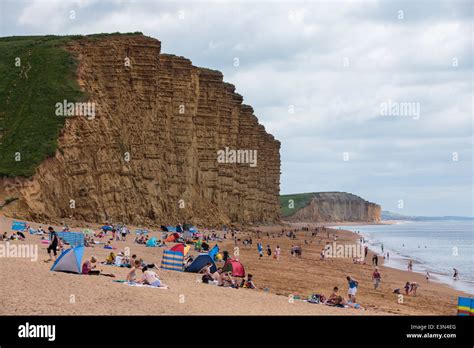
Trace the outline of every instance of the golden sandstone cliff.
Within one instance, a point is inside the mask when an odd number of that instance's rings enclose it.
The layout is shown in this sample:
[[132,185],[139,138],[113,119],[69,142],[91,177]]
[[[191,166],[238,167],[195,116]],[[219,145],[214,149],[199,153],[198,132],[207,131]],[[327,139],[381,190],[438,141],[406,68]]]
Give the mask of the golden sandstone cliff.
[[[81,39],[69,42],[66,48],[78,58],[78,82],[96,107],[94,118],[78,116],[67,119],[55,156],[46,160],[40,165],[32,178],[23,180],[5,179],[3,190],[18,197],[18,201],[3,210],[17,216],[34,220],[54,220],[66,218],[96,222],[107,221],[155,225],[186,221],[198,224],[276,222],[279,218],[280,143],[259,124],[251,106],[242,104],[243,97],[236,93],[233,85],[224,82],[221,72],[195,67],[188,59],[160,53],[160,41],[141,35],[125,35],[93,40]],[[254,166],[244,163],[218,163],[217,152],[226,149],[256,150],[257,162]]]
[[285,220],[292,221],[317,222],[381,222],[381,206],[377,204],[369,202],[358,196],[350,193],[342,192],[319,192],[314,194],[308,205],[300,209],[293,214],[285,218]]

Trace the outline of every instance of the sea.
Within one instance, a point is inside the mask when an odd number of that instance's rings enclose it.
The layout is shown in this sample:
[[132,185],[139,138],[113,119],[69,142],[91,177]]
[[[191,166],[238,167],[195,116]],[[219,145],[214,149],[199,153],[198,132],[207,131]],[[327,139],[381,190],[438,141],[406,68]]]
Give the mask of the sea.
[[[409,260],[413,260],[413,271],[423,273],[430,272],[431,280],[447,284],[454,288],[474,296],[474,221],[436,220],[438,221],[399,221],[392,224],[337,226],[333,227],[359,232],[371,250],[382,255],[389,253],[389,260],[385,259],[385,266],[399,269],[406,270]],[[459,271],[459,280],[453,280],[453,267]]]

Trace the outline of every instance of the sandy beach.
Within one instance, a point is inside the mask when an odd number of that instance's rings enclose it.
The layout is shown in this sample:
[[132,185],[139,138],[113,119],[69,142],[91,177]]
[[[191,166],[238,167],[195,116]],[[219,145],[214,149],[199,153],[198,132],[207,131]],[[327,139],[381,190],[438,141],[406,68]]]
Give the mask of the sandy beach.
[[[246,268],[247,273],[253,274],[257,290],[224,288],[200,283],[198,274],[160,270],[157,272],[169,289],[140,288],[114,282],[113,279],[124,279],[129,269],[105,265],[97,266],[107,273],[113,273],[117,278],[101,276],[87,276],[50,271],[51,263],[43,262],[47,258],[46,245],[41,243],[39,236],[27,235],[26,242],[14,241],[9,243],[38,245],[39,259],[35,262],[24,258],[0,257],[0,292],[5,295],[0,297],[0,315],[456,315],[457,296],[468,296],[441,283],[427,282],[422,274],[387,268],[379,263],[382,280],[380,289],[375,291],[371,279],[373,268],[370,264],[370,252],[367,258],[367,264],[354,264],[351,258],[333,258],[320,260],[320,252],[325,243],[334,241],[321,233],[311,239],[311,233],[315,225],[310,225],[310,232],[298,232],[296,241],[285,237],[271,237],[284,228],[288,229],[300,227],[296,224],[284,226],[263,226],[257,228],[261,231],[259,240],[254,228],[238,232],[239,258]],[[306,298],[313,293],[329,296],[334,286],[338,286],[342,295],[347,298],[347,274],[359,281],[357,301],[364,309],[337,308],[319,304],[312,304],[295,298]],[[131,254],[136,254],[148,263],[160,264],[164,248],[150,248],[134,243],[134,234],[127,237],[127,242],[115,241],[112,245],[119,251],[129,246]],[[420,285],[416,297],[405,295],[402,304],[392,290],[399,287],[402,291],[406,281],[417,281]],[[273,251],[278,244],[282,251],[279,261],[265,255],[259,260],[256,243],[261,242],[264,247],[269,243]],[[102,262],[110,251],[100,246],[85,248],[84,261],[94,255]],[[331,230],[330,234],[336,233],[338,237],[337,243],[345,244],[354,243],[358,236],[351,232],[343,230]],[[0,215],[0,227],[2,232],[10,230],[12,219]],[[227,250],[232,254],[235,241],[225,240],[217,243],[221,250]],[[290,255],[291,245],[300,245],[304,248],[301,259]],[[241,242],[247,235],[252,236],[253,244],[252,248],[243,246]],[[73,232],[76,226],[87,227],[82,222],[70,222]],[[161,238],[161,232],[153,231],[151,235]]]

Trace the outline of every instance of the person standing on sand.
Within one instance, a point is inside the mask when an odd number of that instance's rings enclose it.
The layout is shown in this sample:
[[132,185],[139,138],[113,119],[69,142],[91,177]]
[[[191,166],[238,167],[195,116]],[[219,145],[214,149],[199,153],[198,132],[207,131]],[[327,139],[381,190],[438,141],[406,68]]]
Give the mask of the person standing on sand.
[[413,263],[411,259],[408,264],[408,271],[411,271],[409,272],[413,271]]
[[281,250],[279,246],[278,244],[275,250],[275,257],[278,261],[280,258]]
[[346,277],[349,287],[348,291],[348,295],[349,299],[350,300],[354,303],[356,303],[356,295],[359,282],[349,276]]
[[378,266],[378,255],[374,253],[373,257],[372,258],[372,264],[376,266]]
[[375,267],[375,269],[372,275],[372,279],[374,282],[374,288],[376,291],[379,287],[381,279],[381,276],[379,272],[378,267]]
[[428,282],[430,278],[430,274],[429,271],[427,271],[425,277],[427,282]]
[[407,281],[404,287],[405,291],[405,293],[408,297],[410,290],[410,282]]
[[364,249],[364,260],[367,256],[368,252],[368,246],[365,246]]
[[128,233],[128,230],[126,226],[124,224],[121,228],[121,231],[122,241],[126,241],[126,237]]
[[259,258],[262,258],[263,256],[263,248],[261,243],[259,243],[261,242],[257,243],[257,247],[259,255]]
[[57,234],[54,230],[53,227],[50,226],[48,229],[50,236],[50,243],[47,249],[48,254],[50,258],[47,260],[45,261],[52,261],[51,252],[54,254],[55,261],[57,258],[57,249],[59,241]]
[[417,294],[417,290],[418,286],[419,286],[417,282],[410,282],[410,289],[409,291],[415,298]]

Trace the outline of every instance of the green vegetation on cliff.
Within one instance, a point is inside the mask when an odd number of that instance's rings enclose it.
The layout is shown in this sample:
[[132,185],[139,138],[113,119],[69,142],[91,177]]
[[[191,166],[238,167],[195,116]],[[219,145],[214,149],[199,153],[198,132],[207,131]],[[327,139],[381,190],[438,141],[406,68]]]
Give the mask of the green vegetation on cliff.
[[1,134],[0,175],[11,176],[30,176],[34,174],[35,168],[46,158],[55,154],[57,146],[57,139],[65,118],[55,115],[55,104],[65,99],[74,102],[81,98],[82,94],[74,79],[76,65],[74,59],[70,53],[60,47],[67,38],[51,37],[12,37],[0,39],[0,122]]
[[308,205],[313,197],[314,197],[314,193],[302,193],[298,194],[280,195],[281,216],[286,217],[291,215],[295,213],[300,209]]
[[[0,38],[0,176],[29,176],[33,175],[37,166],[45,159],[54,155],[57,148],[59,134],[65,122],[64,116],[55,116],[56,103],[66,100],[70,102],[84,101],[86,96],[80,89],[76,81],[76,69],[77,63],[73,55],[62,47],[69,41],[84,38],[93,40],[110,35],[119,35],[117,32],[112,34],[98,34],[87,36],[29,36]],[[137,32],[122,35],[142,35]]]

